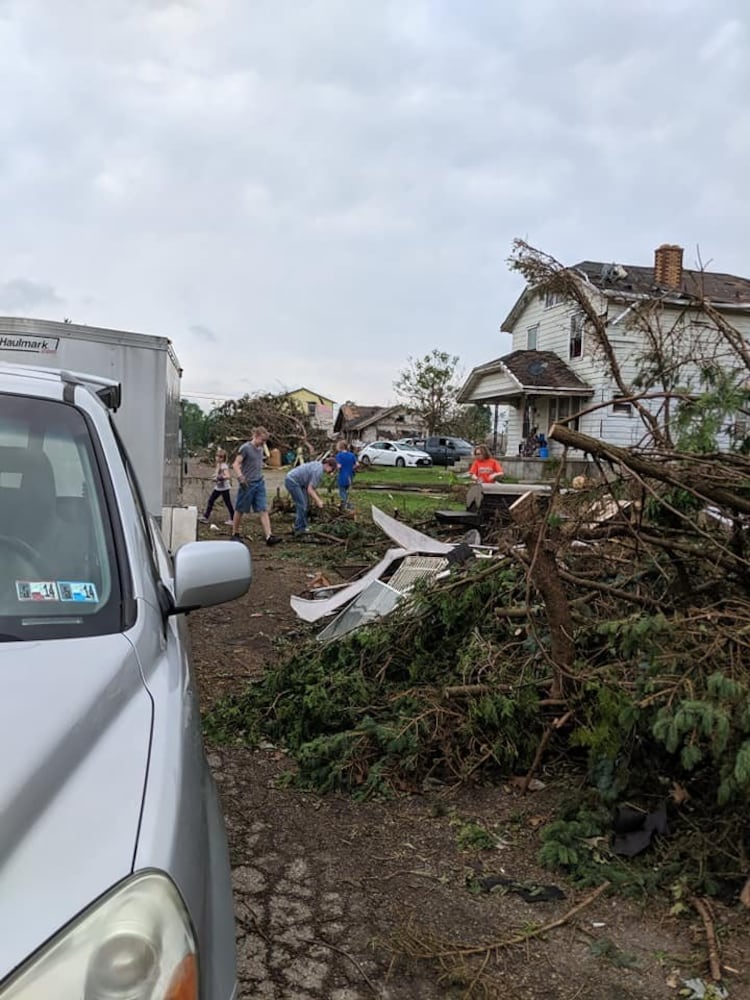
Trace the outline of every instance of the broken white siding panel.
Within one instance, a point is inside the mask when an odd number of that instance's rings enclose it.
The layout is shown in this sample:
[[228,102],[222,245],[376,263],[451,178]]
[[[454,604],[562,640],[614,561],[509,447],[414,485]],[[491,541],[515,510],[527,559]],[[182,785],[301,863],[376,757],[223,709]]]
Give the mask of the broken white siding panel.
[[405,594],[392,588],[385,582],[375,579],[370,582],[366,588],[357,595],[350,605],[346,608],[318,634],[317,639],[321,642],[337,639],[390,613],[405,598]]
[[373,580],[377,580],[395,560],[401,559],[409,553],[401,548],[390,548],[385,554],[382,560],[360,578],[333,594],[323,599],[306,599],[293,594],[290,599],[290,605],[299,618],[308,622],[314,622],[342,607],[364,590]]
[[416,551],[423,553],[445,555],[455,547],[454,544],[443,542],[427,535],[387,514],[372,504],[371,509],[372,520],[392,541],[405,550]]

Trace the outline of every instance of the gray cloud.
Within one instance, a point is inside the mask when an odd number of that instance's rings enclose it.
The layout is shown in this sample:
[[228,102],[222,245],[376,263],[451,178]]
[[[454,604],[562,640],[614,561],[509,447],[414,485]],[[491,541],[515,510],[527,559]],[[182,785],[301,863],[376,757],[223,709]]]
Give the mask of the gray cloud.
[[[458,354],[467,368],[507,349],[497,327],[521,288],[504,263],[514,236],[523,236],[563,260],[598,259],[646,263],[659,242],[681,242],[690,258],[697,243],[718,270],[743,272],[750,205],[743,193],[750,145],[748,14],[742,1],[636,0],[618,9],[589,0],[532,0],[522,5],[446,0],[398,0],[368,5],[326,0],[288,6],[265,0],[192,0],[182,3],[117,0],[99,6],[17,0],[3,8],[0,83],[18,95],[0,120],[4,156],[0,171],[6,274],[44,275],[80,321],[165,334],[173,339],[191,387],[223,391],[303,383],[333,397],[385,402],[404,359],[437,347]],[[54,299],[17,307],[54,310]]]
[[216,343],[218,339],[216,333],[208,326],[201,324],[194,324],[189,327],[189,333],[193,335],[197,340],[211,343]]
[[57,294],[51,285],[21,278],[17,278],[0,283],[0,307],[10,312],[16,312],[22,310],[29,310],[61,304],[63,300]]

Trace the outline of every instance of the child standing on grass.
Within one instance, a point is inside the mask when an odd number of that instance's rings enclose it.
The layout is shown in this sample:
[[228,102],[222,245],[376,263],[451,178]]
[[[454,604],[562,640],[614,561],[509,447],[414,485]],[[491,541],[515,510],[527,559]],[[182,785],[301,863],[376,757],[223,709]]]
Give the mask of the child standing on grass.
[[349,491],[352,484],[357,463],[357,457],[348,447],[346,441],[341,440],[337,442],[335,459],[338,467],[337,483],[342,509],[352,509],[349,500]]
[[222,498],[228,510],[229,518],[225,523],[230,525],[234,516],[234,509],[231,498],[231,475],[227,461],[226,451],[222,449],[217,449],[216,456],[216,464],[213,481],[214,487],[208,499],[205,513],[198,519],[204,523],[208,521],[214,505],[218,499]]

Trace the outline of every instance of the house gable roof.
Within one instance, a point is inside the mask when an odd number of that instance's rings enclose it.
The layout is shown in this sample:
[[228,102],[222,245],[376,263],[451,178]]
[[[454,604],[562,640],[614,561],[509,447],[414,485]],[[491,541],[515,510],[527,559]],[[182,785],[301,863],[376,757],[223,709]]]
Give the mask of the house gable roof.
[[[682,282],[679,288],[660,287],[656,282],[654,266],[624,265],[615,265],[594,261],[582,261],[568,270],[578,273],[591,288],[607,297],[617,298],[652,296],[669,302],[686,304],[697,299],[708,298],[717,308],[750,308],[750,279],[724,273],[682,269]],[[522,313],[534,295],[541,286],[527,286],[516,301],[501,325],[501,331],[512,333]]]
[[669,298],[708,298],[715,304],[750,306],[750,279],[723,273],[682,269],[682,282],[679,288],[662,288],[656,283],[654,266],[646,267],[634,265],[621,265],[625,277],[616,277],[613,265],[599,262],[583,261],[571,269],[580,273],[594,286],[605,293],[628,293],[640,295],[665,295]]
[[321,405],[325,404],[329,404],[333,405],[335,401],[304,386],[300,386],[294,390],[287,392],[285,397],[294,397],[299,393],[306,393],[317,398]]
[[[556,354],[550,351],[518,350],[473,369],[458,395],[458,401],[464,403],[479,400],[505,399],[525,393],[543,395],[565,395],[590,396],[594,390],[586,383]],[[497,376],[493,381],[494,389],[482,395],[481,382],[489,376]]]
[[397,405],[387,407],[371,406],[360,406],[350,402],[342,404],[337,415],[334,427],[334,432],[353,431],[360,430],[377,423],[401,412],[406,413],[405,406]]

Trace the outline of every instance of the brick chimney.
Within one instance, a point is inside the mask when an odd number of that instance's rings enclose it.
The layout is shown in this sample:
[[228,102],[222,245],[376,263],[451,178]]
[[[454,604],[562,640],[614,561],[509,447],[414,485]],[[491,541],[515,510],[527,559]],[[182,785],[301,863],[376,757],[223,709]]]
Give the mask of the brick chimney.
[[656,285],[663,288],[678,289],[682,287],[683,257],[683,248],[677,245],[663,244],[655,250],[654,259],[654,279]]

